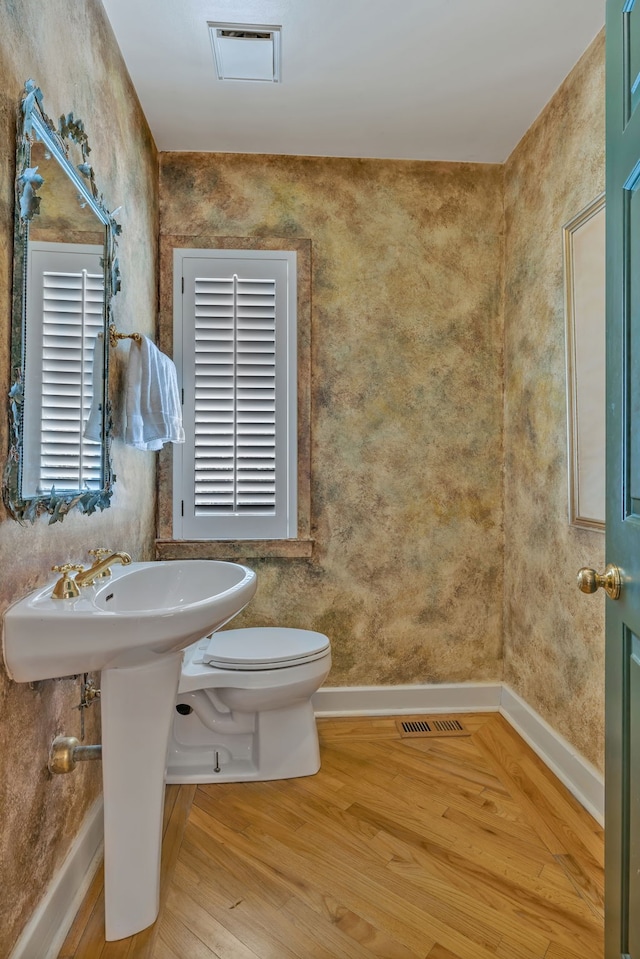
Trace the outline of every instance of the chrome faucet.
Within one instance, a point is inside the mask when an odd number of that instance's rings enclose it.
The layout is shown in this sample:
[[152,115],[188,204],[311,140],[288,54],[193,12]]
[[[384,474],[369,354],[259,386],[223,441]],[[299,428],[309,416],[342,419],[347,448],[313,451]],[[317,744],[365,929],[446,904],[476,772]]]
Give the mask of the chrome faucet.
[[100,578],[108,569],[110,565],[115,563],[123,565],[127,565],[131,563],[131,556],[125,552],[113,552],[96,562],[89,568],[77,573],[75,577],[75,583],[81,587],[94,585],[96,579]]

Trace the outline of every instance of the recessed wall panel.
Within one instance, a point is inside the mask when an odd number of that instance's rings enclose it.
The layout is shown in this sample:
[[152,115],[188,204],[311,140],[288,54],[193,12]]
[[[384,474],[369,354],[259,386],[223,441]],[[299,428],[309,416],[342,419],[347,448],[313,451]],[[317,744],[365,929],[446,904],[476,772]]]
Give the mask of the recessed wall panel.
[[623,61],[625,74],[624,79],[624,92],[626,104],[626,121],[628,122],[640,101],[640,6],[636,0],[629,0],[625,5],[624,18],[624,54]]
[[625,193],[626,230],[628,240],[625,261],[627,294],[624,305],[626,326],[625,396],[626,408],[627,461],[625,470],[627,491],[626,502],[626,516],[640,516],[640,343],[635,342],[639,335],[640,323],[633,320],[633,304],[640,304],[640,216],[640,170],[638,173],[629,179]]

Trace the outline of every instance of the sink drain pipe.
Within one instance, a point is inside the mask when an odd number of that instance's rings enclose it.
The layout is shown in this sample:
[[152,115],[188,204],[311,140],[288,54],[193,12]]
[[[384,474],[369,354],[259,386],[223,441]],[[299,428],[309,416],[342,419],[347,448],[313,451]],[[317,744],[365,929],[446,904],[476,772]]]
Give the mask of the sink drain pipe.
[[81,745],[78,739],[74,737],[59,736],[54,739],[49,752],[48,768],[51,774],[61,774],[71,772],[75,769],[78,762],[102,759],[102,745]]

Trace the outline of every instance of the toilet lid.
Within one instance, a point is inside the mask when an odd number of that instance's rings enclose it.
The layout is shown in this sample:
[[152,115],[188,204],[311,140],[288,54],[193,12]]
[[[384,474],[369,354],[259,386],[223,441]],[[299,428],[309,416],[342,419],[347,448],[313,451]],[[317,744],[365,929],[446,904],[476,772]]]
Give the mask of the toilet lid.
[[330,644],[326,636],[317,632],[292,628],[260,627],[254,628],[230,630],[214,633],[203,655],[203,663],[221,668],[242,670],[278,668],[310,662],[320,658],[328,652]]

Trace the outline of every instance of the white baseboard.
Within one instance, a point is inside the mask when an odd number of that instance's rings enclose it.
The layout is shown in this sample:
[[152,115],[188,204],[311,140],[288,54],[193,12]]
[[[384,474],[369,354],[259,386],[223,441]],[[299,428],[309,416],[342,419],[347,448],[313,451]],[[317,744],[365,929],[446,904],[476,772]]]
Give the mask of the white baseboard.
[[604,820],[604,781],[601,773],[585,759],[531,707],[506,685],[497,682],[383,687],[321,687],[312,700],[317,717],[335,717],[439,713],[500,712],[510,724],[589,813],[602,825]]
[[103,832],[102,797],[91,807],[63,863],[50,884],[43,898],[31,917],[10,955],[10,959],[53,959],[57,956],[96,871],[102,860]]
[[522,698],[507,686],[503,684],[500,712],[546,765],[569,790],[580,803],[600,824],[604,825],[604,779],[601,773],[590,763]]
[[427,713],[468,712],[497,712],[500,707],[502,683],[462,683],[417,685],[345,687],[321,687],[311,700],[317,717],[326,717],[390,715],[403,715]]

